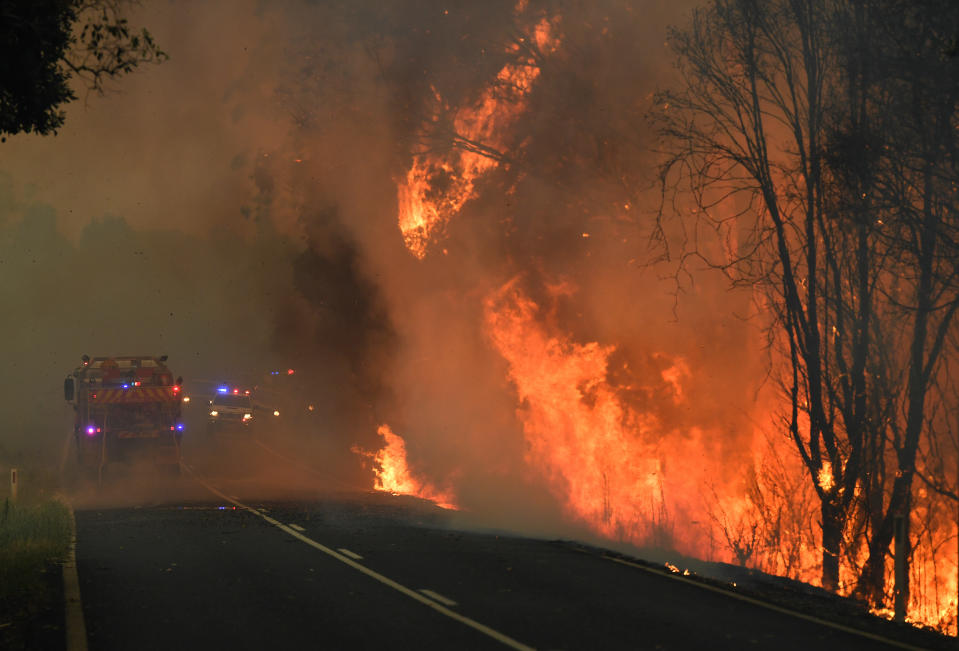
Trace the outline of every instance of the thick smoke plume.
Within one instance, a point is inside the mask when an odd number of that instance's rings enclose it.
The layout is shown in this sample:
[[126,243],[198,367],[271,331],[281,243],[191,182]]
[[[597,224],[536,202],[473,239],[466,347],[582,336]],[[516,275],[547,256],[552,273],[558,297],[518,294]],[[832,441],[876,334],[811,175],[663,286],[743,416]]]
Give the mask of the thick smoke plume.
[[[614,399],[656,421],[648,444],[682,454],[692,439],[710,465],[712,486],[738,485],[751,465],[763,347],[749,323],[749,294],[727,292],[722,278],[678,278],[652,263],[662,250],[649,248],[656,205],[654,141],[643,119],[654,90],[670,80],[663,44],[666,24],[683,20],[683,3],[607,1],[412,3],[292,2],[152,3],[135,16],[171,55],[170,62],[140,72],[106,97],[93,96],[71,108],[66,126],[57,138],[13,137],[0,150],[3,184],[0,199],[8,353],[5,421],[13,424],[0,449],[8,458],[28,449],[56,449],[70,420],[59,394],[61,378],[82,354],[166,352],[175,371],[193,379],[258,378],[273,368],[297,367],[297,391],[321,414],[314,425],[292,434],[336,459],[350,477],[373,478],[350,448],[377,449],[382,424],[404,438],[411,468],[438,485],[455,487],[457,503],[487,523],[554,529],[583,526],[562,498],[549,468],[533,459],[510,362],[497,351],[487,325],[486,300],[509,281],[539,306],[538,327],[583,346],[594,342],[610,351],[605,380]],[[477,178],[467,201],[432,239],[422,260],[409,253],[398,227],[398,188],[419,156],[446,156],[467,145],[455,139],[456,114],[487,96],[516,102],[517,89],[487,90],[535,38],[534,27],[545,19],[554,26],[555,46],[529,54],[539,71],[496,143],[488,172]],[[438,197],[453,180],[437,166],[428,176]],[[706,516],[679,510],[670,517],[703,520]]]

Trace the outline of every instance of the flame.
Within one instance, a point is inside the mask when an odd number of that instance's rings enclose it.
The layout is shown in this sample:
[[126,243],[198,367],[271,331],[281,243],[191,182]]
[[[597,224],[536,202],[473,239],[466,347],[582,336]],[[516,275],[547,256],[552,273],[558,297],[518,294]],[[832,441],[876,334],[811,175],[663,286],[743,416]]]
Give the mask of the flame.
[[818,484],[823,491],[827,493],[833,489],[834,485],[832,466],[831,462],[825,459],[818,473],[817,478]]
[[[443,153],[424,153],[416,155],[404,179],[397,184],[398,222],[406,247],[417,259],[423,259],[431,242],[441,239],[448,223],[475,194],[475,184],[480,178],[505,160],[510,127],[526,109],[528,96],[541,71],[533,55],[522,55],[519,42],[507,49],[515,58],[499,70],[493,81],[472,105],[461,107],[453,116],[449,150]],[[555,33],[558,19],[541,18],[533,27],[531,37],[521,37],[521,43],[529,38],[542,55],[550,54],[558,48],[559,40]],[[441,114],[452,112],[438,91],[433,87],[434,110],[431,123],[439,125]],[[517,14],[526,10],[522,2],[517,8]]]
[[403,438],[393,432],[389,425],[383,424],[376,431],[384,440],[384,447],[372,454],[354,445],[353,452],[373,459],[373,467],[375,475],[374,490],[395,494],[414,496],[431,501],[443,509],[458,510],[452,494],[440,491],[429,483],[415,478],[409,470],[405,443]]
[[653,415],[639,412],[623,402],[606,379],[609,356],[615,348],[594,342],[581,344],[550,332],[538,323],[538,306],[516,287],[515,279],[492,294],[485,303],[486,330],[494,347],[505,359],[521,405],[518,412],[528,444],[527,463],[545,476],[553,492],[560,497],[569,514],[603,536],[635,543],[671,545],[683,553],[704,552],[706,532],[695,527],[673,528],[673,519],[683,513],[701,509],[699,495],[704,477],[686,470],[673,478],[668,471],[672,459],[695,454],[702,431],[691,431],[682,436],[663,436],[661,425]]
[[[484,318],[487,334],[495,350],[506,360],[519,405],[517,412],[528,444],[527,465],[543,476],[569,516],[609,539],[659,547],[708,560],[735,562],[771,573],[816,582],[821,551],[813,530],[818,505],[801,462],[782,437],[760,437],[758,430],[740,439],[746,453],[739,460],[727,459],[719,466],[709,451],[722,434],[693,426],[684,431],[667,429],[655,413],[636,408],[610,382],[607,372],[614,347],[596,342],[580,343],[542,322],[547,320],[540,307],[518,288],[516,278],[486,297]],[[664,399],[678,405],[689,399],[682,383],[693,373],[685,359],[676,358],[655,378]],[[563,283],[548,288],[554,297],[558,286],[570,290]],[[755,443],[766,439],[769,449]]]
[[[667,544],[677,551],[705,559],[733,562],[818,585],[821,559],[815,487],[794,448],[773,429],[774,446],[764,451],[754,431],[738,481],[713,482],[721,463],[708,458],[710,432],[692,426],[686,431],[668,431],[652,412],[635,408],[606,375],[615,346],[594,341],[583,343],[547,325],[538,305],[518,289],[514,280],[493,293],[485,300],[485,327],[492,346],[506,362],[518,400],[517,414],[528,444],[525,463],[543,478],[570,516],[606,538],[640,544]],[[527,27],[523,36],[505,50],[511,59],[467,105],[452,107],[434,87],[432,121],[443,140],[443,146],[415,154],[406,173],[397,180],[398,224],[406,247],[417,259],[424,259],[433,244],[444,238],[449,224],[477,194],[484,176],[510,163],[513,125],[529,110],[529,99],[541,74],[540,62],[559,48],[558,19],[528,18],[528,1],[519,0],[514,11]],[[934,496],[919,495],[913,517],[914,549],[908,619],[954,633],[957,608],[956,519]],[[379,431],[387,446],[375,455],[377,489],[423,497],[449,507],[453,500],[409,475],[403,441],[384,425]],[[841,593],[848,595],[868,554],[863,541],[848,533],[840,569]],[[691,400],[683,385],[695,372],[679,357],[666,365],[659,378],[672,389],[665,399],[680,407]],[[835,489],[832,467],[827,460],[813,479],[827,494]],[[886,565],[890,605],[893,561],[891,549]],[[736,249],[735,233],[730,232],[728,256]],[[771,408],[763,422],[772,423],[778,410]],[[587,241],[594,235],[584,229],[580,237]]]
[[683,402],[685,398],[682,380],[690,375],[690,370],[685,360],[679,359],[670,366],[661,372],[662,378],[671,386],[673,393],[673,401],[677,404]]
[[[765,449],[757,433],[740,441],[747,452],[744,458],[715,457],[709,444],[724,435],[694,426],[685,431],[667,429],[655,412],[631,405],[626,392],[611,382],[608,371],[615,346],[575,340],[555,327],[555,311],[542,308],[521,289],[518,277],[490,293],[484,302],[484,327],[491,346],[504,359],[517,399],[516,413],[527,443],[525,461],[530,471],[542,478],[570,518],[609,540],[653,546],[710,561],[730,562],[818,585],[822,550],[817,526],[819,503],[807,471],[788,438],[770,428]],[[956,628],[955,514],[929,491],[917,491],[913,519],[914,543],[908,621],[926,624],[948,633]],[[376,490],[418,496],[445,508],[458,509],[451,489],[442,490],[410,472],[404,440],[384,424],[377,430],[385,445],[375,453],[357,451],[373,460]],[[662,370],[650,377],[665,404],[684,405],[695,399],[685,386],[696,371],[685,359],[656,354]],[[841,594],[849,594],[868,553],[862,540],[848,538],[841,565]],[[545,284],[545,294],[555,300],[576,292],[568,281]],[[887,564],[888,607],[892,603],[892,549]],[[826,490],[833,474],[826,466],[817,478]],[[891,616],[889,608],[877,608],[876,613]]]

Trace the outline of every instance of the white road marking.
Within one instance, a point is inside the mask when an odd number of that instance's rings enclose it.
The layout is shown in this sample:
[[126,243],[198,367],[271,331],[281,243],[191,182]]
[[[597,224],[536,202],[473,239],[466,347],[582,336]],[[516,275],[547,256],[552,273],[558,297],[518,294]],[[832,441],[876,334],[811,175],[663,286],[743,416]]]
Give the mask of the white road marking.
[[419,592],[436,601],[446,606],[453,607],[458,603],[446,597],[428,589],[422,587]]
[[[330,548],[306,536],[292,528],[232,498],[231,500],[236,506],[253,514],[297,539],[381,583],[427,606],[440,613],[465,625],[513,649],[520,651],[535,651],[535,649],[489,627],[454,611],[443,605],[381,574]],[[188,472],[200,483],[213,493],[224,499],[230,499],[227,495],[221,492],[203,479],[188,465],[183,464]]]
[[299,525],[294,523],[290,523],[289,526],[297,531],[301,532],[305,532],[305,528]]
[[345,548],[338,548],[337,552],[338,551],[344,555],[349,557],[355,560],[361,560],[363,557],[360,555]]
[[603,554],[602,557],[608,560],[642,570],[646,572],[666,577],[689,584],[773,611],[785,614],[869,639],[879,641],[887,645],[914,651],[921,651],[921,647],[917,647],[854,628],[795,611],[756,599],[728,590],[697,581],[676,573],[664,571]]

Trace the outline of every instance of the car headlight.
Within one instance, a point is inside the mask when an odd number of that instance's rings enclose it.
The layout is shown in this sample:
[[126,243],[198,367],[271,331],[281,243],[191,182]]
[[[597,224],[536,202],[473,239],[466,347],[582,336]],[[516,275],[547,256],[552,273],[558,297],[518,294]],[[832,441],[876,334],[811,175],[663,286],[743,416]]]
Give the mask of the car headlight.
[[212,410],[208,413],[210,413],[210,416],[214,417],[218,416],[218,411],[216,410]]
[[274,416],[279,416],[280,414],[279,410],[274,410],[273,413]]
[[249,413],[245,413],[243,416],[243,420],[245,421],[252,420],[253,416],[253,415]]

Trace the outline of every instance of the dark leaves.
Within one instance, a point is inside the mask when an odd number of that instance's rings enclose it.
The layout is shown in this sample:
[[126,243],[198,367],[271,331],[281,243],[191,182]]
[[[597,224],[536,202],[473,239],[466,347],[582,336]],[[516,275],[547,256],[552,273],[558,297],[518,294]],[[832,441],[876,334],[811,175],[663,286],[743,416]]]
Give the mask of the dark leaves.
[[69,84],[72,77],[79,78],[91,90],[102,93],[108,81],[129,73],[143,63],[159,63],[169,58],[157,45],[147,30],[132,31],[122,12],[123,0],[5,0],[0,11],[0,134],[30,133],[55,134],[66,118],[62,106],[76,98]]

